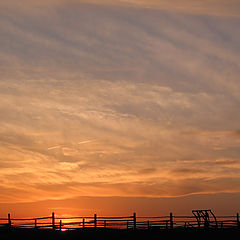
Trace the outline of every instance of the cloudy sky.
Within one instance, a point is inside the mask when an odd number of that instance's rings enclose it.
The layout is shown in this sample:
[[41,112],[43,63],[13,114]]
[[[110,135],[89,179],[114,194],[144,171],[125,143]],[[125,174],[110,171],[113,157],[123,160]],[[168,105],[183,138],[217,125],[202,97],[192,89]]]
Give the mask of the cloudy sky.
[[[193,196],[197,199],[204,197],[204,204],[209,205],[213,196],[229,195],[225,202],[232,203],[239,199],[240,185],[240,30],[240,2],[236,0],[174,0],[170,1],[158,0],[122,0],[111,1],[91,0],[8,1],[0,0],[0,200],[9,212],[9,205],[47,201],[66,201],[88,197],[92,199],[116,199],[115,204],[123,198],[127,207],[133,199],[138,199],[140,205],[145,203],[146,199],[156,200],[171,199],[177,201]],[[169,206],[161,202],[158,212],[170,211]],[[92,211],[92,203],[84,211]],[[236,211],[230,203],[228,211]],[[101,211],[116,213],[106,208]],[[177,210],[190,210],[180,206]]]

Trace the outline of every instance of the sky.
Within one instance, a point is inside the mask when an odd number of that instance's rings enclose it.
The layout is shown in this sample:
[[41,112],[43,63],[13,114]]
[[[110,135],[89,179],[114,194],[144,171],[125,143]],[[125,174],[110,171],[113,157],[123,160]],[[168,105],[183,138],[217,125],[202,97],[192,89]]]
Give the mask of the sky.
[[10,211],[17,215],[35,216],[55,210],[59,214],[81,215],[96,212],[113,215],[136,211],[140,214],[160,215],[172,211],[191,214],[193,208],[211,208],[220,214],[234,213],[240,210],[237,203],[240,199],[240,54],[240,1],[236,0],[149,0],[105,0],[46,0],[38,1],[22,0],[0,1],[0,188],[1,215],[5,215]]

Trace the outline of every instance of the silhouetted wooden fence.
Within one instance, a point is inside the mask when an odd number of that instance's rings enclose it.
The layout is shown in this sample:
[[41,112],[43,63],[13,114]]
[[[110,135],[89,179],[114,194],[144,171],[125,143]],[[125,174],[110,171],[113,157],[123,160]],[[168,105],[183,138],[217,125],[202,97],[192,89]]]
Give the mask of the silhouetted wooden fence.
[[[175,216],[171,213],[167,216],[151,216],[153,217],[137,216],[135,212],[132,216],[110,217],[106,217],[98,216],[95,213],[93,216],[77,217],[59,217],[52,213],[52,215],[47,217],[29,218],[11,218],[10,214],[5,218],[0,218],[0,228],[24,228],[47,229],[58,230],[63,231],[67,230],[84,229],[110,228],[115,229],[169,229],[186,228],[184,229],[193,228],[197,228],[201,227],[194,216]],[[240,228],[239,215],[238,213],[234,216],[217,216],[217,222],[213,227],[222,229],[225,228]]]

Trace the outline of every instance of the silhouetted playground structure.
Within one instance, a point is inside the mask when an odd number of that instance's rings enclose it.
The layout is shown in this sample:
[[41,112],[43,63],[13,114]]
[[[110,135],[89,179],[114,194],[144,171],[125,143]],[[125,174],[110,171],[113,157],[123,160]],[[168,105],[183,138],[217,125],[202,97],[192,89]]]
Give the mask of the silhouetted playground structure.
[[11,218],[10,214],[5,218],[0,218],[0,229],[34,229],[40,230],[45,229],[57,231],[85,230],[100,229],[108,229],[147,230],[151,230],[155,229],[162,230],[167,230],[182,229],[186,230],[197,229],[235,229],[240,231],[240,224],[238,212],[235,216],[215,216],[211,210],[192,210],[193,216],[176,216],[171,213],[167,216],[154,216],[150,217],[146,216],[137,216],[135,212],[131,216],[111,217],[105,217],[94,214],[93,216],[63,217],[59,217],[53,213],[49,216],[45,217],[27,218]]

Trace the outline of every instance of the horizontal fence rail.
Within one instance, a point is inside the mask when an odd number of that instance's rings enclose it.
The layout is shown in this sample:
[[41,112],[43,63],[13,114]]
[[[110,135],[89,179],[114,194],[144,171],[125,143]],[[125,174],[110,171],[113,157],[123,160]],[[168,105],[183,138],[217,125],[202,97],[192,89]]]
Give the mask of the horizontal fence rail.
[[[129,216],[112,217],[108,216],[98,216],[96,213],[92,216],[88,216],[66,217],[56,216],[54,212],[52,215],[47,217],[25,218],[11,218],[10,213],[5,219],[4,217],[0,218],[0,229],[24,228],[29,229],[49,229],[61,231],[81,229],[102,229],[100,228],[114,229],[182,229],[203,228],[207,225],[200,224],[194,216],[175,216],[171,213],[167,216],[137,216],[135,212]],[[208,224],[208,228],[226,229],[229,228],[240,229],[239,215],[238,213],[234,216],[216,216],[215,222],[209,218]]]

